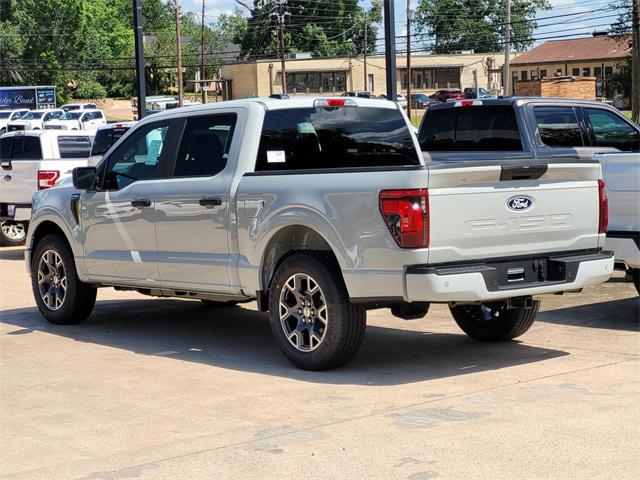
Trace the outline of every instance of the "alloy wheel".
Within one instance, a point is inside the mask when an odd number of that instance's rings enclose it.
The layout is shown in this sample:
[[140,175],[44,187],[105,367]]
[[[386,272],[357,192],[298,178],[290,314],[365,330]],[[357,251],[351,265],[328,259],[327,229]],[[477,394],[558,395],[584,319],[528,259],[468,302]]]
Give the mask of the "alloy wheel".
[[26,230],[24,224],[17,222],[10,221],[2,222],[1,227],[2,232],[5,237],[13,242],[20,242],[24,240],[26,236]]
[[59,254],[53,250],[46,250],[40,258],[37,272],[39,293],[42,300],[48,309],[55,311],[61,308],[65,300],[67,287],[67,277],[63,262]]
[[280,323],[287,339],[296,349],[302,352],[311,352],[321,345],[326,335],[328,326],[328,309],[324,294],[318,284],[310,275],[298,273],[293,275],[286,281],[281,290],[279,302],[279,311]]

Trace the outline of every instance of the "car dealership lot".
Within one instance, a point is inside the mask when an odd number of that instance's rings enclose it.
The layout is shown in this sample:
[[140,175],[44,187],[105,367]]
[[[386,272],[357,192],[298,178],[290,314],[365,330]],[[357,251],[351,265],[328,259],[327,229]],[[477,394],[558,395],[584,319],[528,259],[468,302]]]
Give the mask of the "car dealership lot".
[[254,305],[214,310],[196,302],[150,299],[134,293],[100,290],[96,310],[84,325],[65,327],[47,325],[35,309],[20,247],[0,250],[0,411],[0,470],[3,478],[74,478],[97,479],[148,478],[399,478],[415,479],[476,478],[636,478],[640,470],[637,449],[640,439],[640,365],[638,326],[638,298],[632,283],[624,283],[618,271],[612,281],[577,295],[545,296],[538,322],[520,341],[503,344],[483,344],[472,341],[457,328],[446,306],[435,305],[424,320],[402,322],[383,310],[369,312],[365,343],[353,362],[338,370],[318,373],[299,371],[287,362],[272,339],[266,315],[255,312]]

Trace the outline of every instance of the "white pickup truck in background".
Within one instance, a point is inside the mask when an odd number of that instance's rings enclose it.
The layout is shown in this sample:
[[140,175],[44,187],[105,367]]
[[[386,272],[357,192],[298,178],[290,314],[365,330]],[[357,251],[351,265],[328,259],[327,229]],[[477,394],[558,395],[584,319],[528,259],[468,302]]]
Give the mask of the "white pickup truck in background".
[[31,214],[31,205],[33,193],[39,190],[50,188],[58,181],[69,176],[75,167],[87,165],[93,138],[88,132],[75,132],[30,130],[6,133],[0,137],[0,241],[2,245],[18,245],[25,241],[27,227]]
[[617,266],[624,268],[632,277],[636,288],[640,294],[640,153],[608,153],[597,155],[602,167],[605,180],[609,206],[609,224],[605,246],[605,249],[614,251]]

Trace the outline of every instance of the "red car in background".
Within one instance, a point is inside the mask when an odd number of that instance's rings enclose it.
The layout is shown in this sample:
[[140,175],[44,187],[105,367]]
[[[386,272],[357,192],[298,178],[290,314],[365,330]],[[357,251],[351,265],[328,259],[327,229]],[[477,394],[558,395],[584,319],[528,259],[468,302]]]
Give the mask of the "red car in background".
[[464,100],[467,96],[459,89],[440,89],[429,97],[433,99],[440,102],[445,102],[449,100]]

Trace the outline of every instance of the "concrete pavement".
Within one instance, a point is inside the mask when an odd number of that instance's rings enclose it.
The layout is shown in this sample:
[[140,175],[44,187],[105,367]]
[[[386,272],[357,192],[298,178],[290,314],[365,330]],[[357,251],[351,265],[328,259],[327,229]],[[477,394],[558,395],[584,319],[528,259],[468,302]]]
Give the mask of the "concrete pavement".
[[533,328],[519,341],[487,345],[470,340],[459,331],[445,306],[435,305],[424,320],[405,321],[392,317],[387,310],[369,311],[365,344],[355,360],[340,370],[318,373],[298,371],[283,358],[271,336],[266,316],[255,311],[254,305],[213,310],[193,301],[149,299],[134,293],[100,290],[96,311],[84,325],[65,327],[48,325],[36,312],[20,249],[1,249],[0,254],[0,470],[3,479],[163,479],[266,479],[270,478],[467,479],[521,478],[526,479],[640,478],[640,360],[638,297],[631,283],[625,283],[620,274],[605,285],[586,289],[582,294],[543,297],[543,311]]

